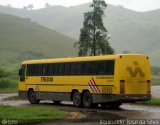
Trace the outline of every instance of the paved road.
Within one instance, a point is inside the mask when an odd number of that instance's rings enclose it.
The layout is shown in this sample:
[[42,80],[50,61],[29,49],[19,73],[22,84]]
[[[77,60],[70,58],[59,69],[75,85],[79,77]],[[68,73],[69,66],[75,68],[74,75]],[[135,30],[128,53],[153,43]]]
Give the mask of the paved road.
[[152,97],[156,98],[160,98],[160,86],[152,86]]
[[[152,97],[156,98],[160,98],[160,86],[153,86],[151,87]],[[11,96],[15,96],[19,94],[15,93],[12,93],[10,94],[0,94],[0,103],[3,104],[9,104],[10,106],[10,101],[4,100],[6,101],[3,101],[1,100]],[[13,101],[12,104],[13,106],[17,106],[25,103],[26,105],[28,103],[29,105],[28,101],[15,101],[17,102]]]
[[[71,122],[68,118],[64,123],[64,121],[60,121],[44,123],[38,123],[37,125],[77,125],[81,125],[83,122],[83,125],[100,125],[100,121],[109,119],[124,120],[126,121],[128,119],[160,119],[160,107],[156,106],[147,106],[128,104],[122,104],[120,108],[115,110],[98,108],[96,109],[95,109],[75,108],[72,104],[71,102],[62,102],[62,104],[58,105],[56,105],[50,101],[43,101],[39,104],[35,106],[44,106],[57,108],[61,110],[76,112],[78,112],[84,115],[80,115],[77,119],[80,119],[73,122],[73,119]],[[10,96],[17,95],[16,93],[14,94],[0,94],[0,104],[18,106],[34,106],[30,104],[29,103],[29,102],[25,100],[23,101],[11,101],[5,100],[5,98]]]

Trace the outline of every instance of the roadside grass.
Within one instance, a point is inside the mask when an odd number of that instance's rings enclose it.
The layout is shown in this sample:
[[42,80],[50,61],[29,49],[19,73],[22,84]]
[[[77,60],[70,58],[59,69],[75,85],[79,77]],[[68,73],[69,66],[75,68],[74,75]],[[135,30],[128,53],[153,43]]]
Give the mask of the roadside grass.
[[13,80],[7,77],[3,78],[1,78],[0,81],[0,87],[1,89],[8,88],[17,88],[18,82],[18,80]]
[[159,83],[157,82],[152,82],[152,86],[160,86],[160,81]]
[[10,93],[17,92],[18,82],[18,80],[14,80],[10,78],[6,77],[4,78],[0,78],[0,93],[8,93],[12,92]]
[[152,105],[159,106],[160,106],[160,99],[154,98],[150,99],[152,100],[146,101],[137,102],[137,104],[150,105],[151,105],[154,106]]
[[152,74],[152,79],[151,80],[152,86],[158,86],[159,85],[160,87],[160,77],[158,76],[153,76]]
[[4,105],[0,105],[0,119],[3,120],[3,119],[10,120],[14,120],[18,121],[18,124],[23,123],[32,123],[44,121],[51,121],[55,120],[62,119],[66,116],[66,112],[56,109],[52,107],[42,107],[36,106],[28,107],[24,106],[26,107],[19,107]]

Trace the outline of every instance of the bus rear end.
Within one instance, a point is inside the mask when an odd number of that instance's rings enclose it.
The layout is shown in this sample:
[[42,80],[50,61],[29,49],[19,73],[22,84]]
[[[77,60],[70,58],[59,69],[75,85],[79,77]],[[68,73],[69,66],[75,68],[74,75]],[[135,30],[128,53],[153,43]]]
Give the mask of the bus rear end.
[[120,100],[124,102],[129,102],[142,101],[146,101],[151,99],[151,85],[150,80],[151,82],[150,74],[150,70],[149,57],[144,55],[119,55],[117,61],[117,68],[116,72],[117,80],[118,92],[116,92],[120,94]]

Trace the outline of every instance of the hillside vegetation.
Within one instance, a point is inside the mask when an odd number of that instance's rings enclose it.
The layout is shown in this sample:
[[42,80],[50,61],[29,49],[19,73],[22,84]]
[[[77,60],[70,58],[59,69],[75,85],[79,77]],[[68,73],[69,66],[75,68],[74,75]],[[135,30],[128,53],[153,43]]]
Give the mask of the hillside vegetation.
[[57,32],[46,28],[37,24],[37,23],[29,21],[31,20],[25,19],[5,14],[0,13],[0,55],[1,59],[0,64],[0,69],[4,69],[8,71],[15,70],[23,60],[37,58],[61,57],[72,56],[74,55],[73,44],[76,40],[72,39]]
[[[123,51],[129,51],[132,53],[139,53],[146,54],[150,55],[151,59],[151,64],[154,66],[160,66],[160,58],[156,58],[160,55],[160,14],[160,10],[158,10],[147,12],[137,12],[126,9],[120,6],[116,6],[108,5],[107,9],[105,10],[105,14],[104,23],[111,35],[112,35],[110,41],[111,44],[116,51],[116,53],[123,53]],[[74,38],[78,39],[80,28],[82,27],[83,21],[83,13],[87,11],[89,8],[89,4],[82,4],[84,5],[75,6],[67,8],[68,7],[56,6],[52,6],[47,8],[36,10],[32,10],[26,11],[28,10],[17,9],[1,6],[0,8],[0,12],[9,13],[18,16],[26,18],[30,18],[33,21],[37,22],[42,25],[55,30],[71,37]]]

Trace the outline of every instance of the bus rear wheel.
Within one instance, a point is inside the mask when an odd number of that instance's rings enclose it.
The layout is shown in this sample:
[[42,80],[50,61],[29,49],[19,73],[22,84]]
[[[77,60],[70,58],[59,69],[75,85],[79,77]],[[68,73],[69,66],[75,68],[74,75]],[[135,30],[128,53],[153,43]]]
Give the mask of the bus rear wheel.
[[112,102],[110,103],[109,103],[106,105],[110,108],[114,108],[113,109],[119,108],[119,106],[123,103],[121,102]]
[[60,104],[62,102],[60,101],[54,100],[52,101],[56,104]]
[[36,98],[36,94],[34,90],[30,90],[28,93],[28,99],[31,104],[37,104],[41,101]]
[[90,92],[86,91],[83,95],[83,106],[87,108],[91,107],[92,105],[93,107],[92,100],[92,96]]
[[107,104],[108,103],[101,103],[101,108],[106,108]]
[[73,93],[73,103],[75,107],[80,107],[82,104],[81,94],[77,91]]

